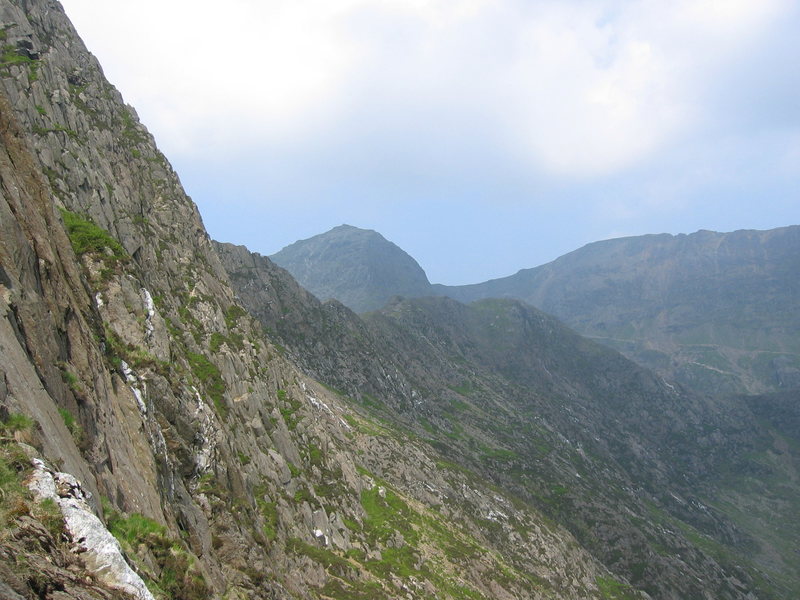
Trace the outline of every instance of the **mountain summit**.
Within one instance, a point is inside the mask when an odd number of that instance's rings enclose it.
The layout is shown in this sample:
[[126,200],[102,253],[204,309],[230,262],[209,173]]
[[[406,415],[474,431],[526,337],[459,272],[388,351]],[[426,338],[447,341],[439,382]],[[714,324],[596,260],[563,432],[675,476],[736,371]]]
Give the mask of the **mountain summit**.
[[293,243],[270,257],[275,263],[291,272],[297,281],[321,300],[335,298],[358,313],[380,308],[392,297],[397,295],[411,297],[429,295],[430,284],[424,271],[415,260],[400,248],[375,231],[362,229],[346,224],[334,228],[325,233]]

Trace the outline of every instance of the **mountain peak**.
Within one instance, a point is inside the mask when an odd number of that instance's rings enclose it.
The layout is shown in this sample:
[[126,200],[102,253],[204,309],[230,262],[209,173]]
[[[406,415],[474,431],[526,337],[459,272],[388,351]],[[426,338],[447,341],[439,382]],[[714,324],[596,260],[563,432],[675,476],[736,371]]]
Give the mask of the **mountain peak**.
[[293,243],[270,257],[275,263],[289,271],[301,285],[322,300],[335,298],[358,313],[381,308],[392,296],[419,296],[429,294],[430,284],[424,271],[415,260],[399,247],[374,230],[364,229],[347,224],[342,224],[324,233]]

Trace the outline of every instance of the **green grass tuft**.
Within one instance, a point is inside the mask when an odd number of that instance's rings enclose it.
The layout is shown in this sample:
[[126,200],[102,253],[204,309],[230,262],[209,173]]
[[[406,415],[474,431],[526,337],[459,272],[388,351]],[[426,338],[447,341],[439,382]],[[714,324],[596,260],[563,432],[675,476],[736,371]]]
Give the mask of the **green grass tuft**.
[[96,225],[91,221],[65,209],[61,209],[61,213],[73,248],[76,254],[81,255],[87,253],[99,253],[104,254],[110,252],[117,259],[127,258],[127,254],[122,245],[105,230]]
[[84,440],[84,431],[81,425],[70,411],[64,408],[58,408],[58,411],[67,429],[71,434],[76,445],[80,447]]
[[224,381],[218,368],[203,355],[190,352],[187,352],[187,356],[192,372],[202,385],[211,398],[218,413],[223,418],[227,417],[228,409],[224,396],[227,390],[227,386]]
[[[128,556],[133,556],[139,563],[140,570],[144,573],[149,587],[154,596],[159,599],[201,600],[211,596],[210,590],[202,574],[195,565],[195,558],[183,548],[181,542],[170,537],[167,529],[153,520],[137,513],[126,516],[113,509],[106,499],[103,504],[109,530],[120,543]],[[142,562],[138,554],[141,548],[145,548],[149,555],[155,559],[158,568],[152,570]]]

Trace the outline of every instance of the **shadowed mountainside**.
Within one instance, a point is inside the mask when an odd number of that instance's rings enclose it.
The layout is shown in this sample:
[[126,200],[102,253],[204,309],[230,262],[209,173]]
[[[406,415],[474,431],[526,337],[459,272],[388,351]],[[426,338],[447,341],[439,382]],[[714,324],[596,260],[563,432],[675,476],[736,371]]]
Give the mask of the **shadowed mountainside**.
[[616,239],[590,244],[545,265],[521,271],[512,276],[469,286],[434,286],[435,292],[467,302],[488,297],[515,297],[557,316],[581,333],[621,351],[634,360],[695,389],[712,393],[742,391],[758,392],[800,387],[800,226],[763,231],[741,231],[726,233],[702,231],[689,235],[653,235]]

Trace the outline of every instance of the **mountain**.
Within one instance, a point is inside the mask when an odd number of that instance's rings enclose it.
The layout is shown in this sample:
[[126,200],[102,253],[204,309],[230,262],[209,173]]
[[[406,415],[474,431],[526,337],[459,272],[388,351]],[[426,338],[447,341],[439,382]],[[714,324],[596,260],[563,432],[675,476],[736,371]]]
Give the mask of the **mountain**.
[[[620,351],[634,361],[688,387],[704,393],[763,393],[800,387],[800,309],[800,225],[771,230],[724,233],[702,231],[689,235],[649,235],[608,240],[590,244],[547,264],[500,279],[464,286],[430,285],[414,260],[375,233],[347,226],[295,244],[272,258],[320,299],[335,298],[357,312],[380,309],[394,295],[408,297],[447,296],[465,303],[488,298],[515,298],[557,316],[576,331]],[[415,265],[413,286],[404,275],[398,278],[398,263]],[[341,243],[341,238],[375,241],[375,246],[386,246],[384,253],[365,243]],[[393,258],[383,261],[391,246]],[[372,276],[347,276],[350,272]]]
[[117,598],[157,599],[470,598],[576,598],[643,597],[539,510],[474,473],[446,463],[437,448],[407,429],[370,414],[307,376],[272,335],[244,309],[194,206],[163,154],[89,54],[58,3],[51,0],[0,1],[0,329],[0,597],[51,600]]
[[484,300],[467,306],[449,298],[392,299],[383,309],[359,316],[336,301],[321,302],[267,258],[210,240],[198,213],[163,154],[86,49],[58,3],[51,0],[0,0],[0,553],[0,597],[13,599],[169,599],[550,599],[717,598],[743,600],[797,597],[797,490],[796,395],[711,397],[687,392],[518,300]]
[[800,245],[800,226],[763,231],[737,231],[729,234],[702,231],[689,235],[653,235],[616,239],[590,244],[540,267],[523,270],[512,276],[475,285],[450,287],[436,286],[436,292],[467,302],[488,297],[516,297],[555,315],[581,333],[623,352],[630,358],[688,386],[706,392],[764,392],[800,386]]
[[290,271],[298,282],[321,300],[335,298],[357,312],[379,309],[394,295],[414,297],[429,294],[430,284],[425,273],[415,260],[398,247],[374,231],[361,229],[347,225],[341,225],[325,233],[291,244],[269,258],[278,265]]
[[[798,575],[790,559],[772,560],[794,545],[799,528],[791,524],[797,486],[777,484],[778,479],[791,481],[798,457],[792,449],[775,463],[788,439],[755,414],[756,408],[743,398],[708,399],[678,390],[609,349],[578,336],[552,317],[514,300],[483,300],[467,306],[446,298],[394,299],[382,310],[358,316],[336,301],[322,303],[294,283],[286,271],[242,247],[218,244],[218,252],[240,299],[305,370],[383,423],[393,423],[428,441],[449,462],[514,493],[519,500],[535,507],[568,529],[608,567],[654,597],[696,597],[704,593],[692,583],[702,578],[717,597],[735,597],[738,593],[721,582],[732,576],[744,590],[766,575],[788,589],[796,588]],[[762,501],[765,496],[773,497],[768,510],[787,525],[779,536],[766,522],[743,519],[741,507]],[[734,496],[735,473],[751,474],[752,487]],[[718,570],[734,569],[736,575],[720,575]],[[690,575],[694,565],[705,574]],[[747,564],[750,574],[736,569]],[[759,595],[771,594],[762,586]]]

